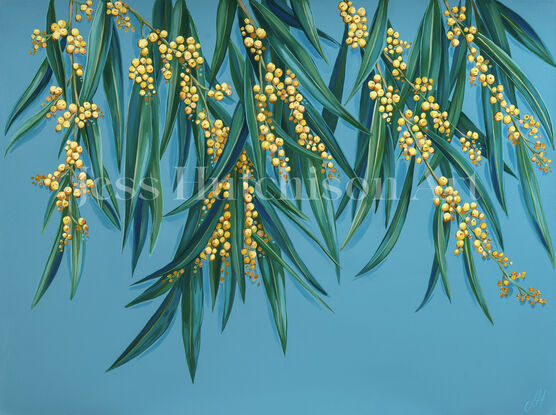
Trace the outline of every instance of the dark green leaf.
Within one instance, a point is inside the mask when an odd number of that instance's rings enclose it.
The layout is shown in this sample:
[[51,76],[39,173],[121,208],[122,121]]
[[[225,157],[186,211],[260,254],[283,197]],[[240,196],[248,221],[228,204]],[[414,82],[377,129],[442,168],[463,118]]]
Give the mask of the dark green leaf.
[[182,302],[181,306],[182,316],[182,335],[187,363],[192,381],[194,381],[200,347],[201,328],[203,315],[203,280],[197,274],[193,274],[190,278],[182,278]]
[[390,225],[382,241],[371,259],[356,276],[359,276],[368,272],[382,262],[391,251],[395,245],[403,228],[405,221],[411,197],[415,160],[416,159],[412,158],[406,176],[396,209]]
[[315,22],[309,1],[310,0],[290,0],[290,4],[308,39],[323,59],[327,62],[326,57],[319,42],[319,38]]
[[[168,329],[174,317],[180,298],[180,287],[177,283],[172,288],[162,303],[141,331],[121,355],[116,360],[108,370],[111,370],[122,365],[142,353],[155,343]],[[188,277],[182,277],[182,280],[188,280]]]
[[212,85],[216,77],[218,71],[225,57],[228,46],[230,42],[230,38],[237,7],[237,4],[235,0],[220,0],[218,4],[216,22],[217,34],[216,43],[211,65],[211,75],[209,84]]
[[6,135],[11,125],[26,108],[33,103],[35,99],[39,96],[48,84],[52,75],[52,71],[49,66],[47,58],[42,63],[29,84],[14,106],[7,120],[5,128],[5,133]]
[[478,278],[476,272],[474,261],[472,257],[472,251],[473,249],[470,242],[468,238],[465,238],[463,250],[464,262],[465,270],[467,279],[469,283],[474,296],[489,321],[493,324],[493,321],[491,316],[483,294],[479,279]]

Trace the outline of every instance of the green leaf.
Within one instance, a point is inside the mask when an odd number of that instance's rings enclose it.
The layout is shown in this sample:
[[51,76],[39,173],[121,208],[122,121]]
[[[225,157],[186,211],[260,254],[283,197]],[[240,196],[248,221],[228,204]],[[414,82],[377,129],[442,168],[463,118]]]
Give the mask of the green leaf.
[[169,282],[165,275],[146,289],[138,296],[124,307],[128,308],[154,299],[155,299],[167,292],[171,287],[172,289],[173,284]]
[[[332,92],[339,102],[341,102],[344,89],[346,71],[346,67],[348,51],[348,46],[344,41],[338,52],[330,78],[328,87]],[[336,128],[338,120],[338,116],[332,113],[323,107],[322,116],[331,131],[334,132]],[[343,40],[347,37],[348,30],[347,25],[344,31]]]
[[442,36],[444,36],[442,26],[442,18],[439,6],[437,0],[430,0],[429,4],[424,16],[422,25],[423,29],[423,35],[421,39],[420,52],[420,69],[419,76],[425,76],[430,78],[437,82],[440,69],[441,61],[442,49],[437,49],[442,47]]
[[9,143],[8,144],[5,151],[6,155],[14,145],[27,133],[42,120],[44,119],[49,112],[52,105],[55,105],[55,101],[48,104],[50,105],[46,105],[39,111],[28,119],[22,124],[18,127]]
[[337,115],[356,128],[366,132],[366,130],[341,104],[325,84],[318,69],[308,53],[289,31],[287,27],[269,10],[261,4],[251,0],[250,3],[257,17],[268,33],[268,39],[274,51],[297,76],[302,87],[308,91],[312,96],[331,112]]
[[489,169],[493,187],[497,198],[505,212],[507,212],[506,207],[504,188],[504,160],[503,151],[502,130],[500,122],[495,121],[494,116],[497,109],[496,104],[490,104],[489,100],[490,96],[490,92],[482,88],[481,91],[483,115],[488,149]]
[[140,186],[147,170],[151,148],[152,123],[151,116],[151,106],[139,95],[138,86],[134,85],[133,89],[130,96],[126,129],[126,136],[124,166],[124,175],[126,185],[132,193],[126,196],[124,207],[124,226],[123,243],[125,244],[128,229],[139,193]]
[[[62,40],[55,41],[49,40],[47,42],[46,51],[48,63],[56,78],[58,85],[63,91],[63,97],[66,98],[66,81],[64,63],[61,45]],[[46,33],[51,33],[50,28],[51,24],[57,22],[55,10],[55,4],[54,0],[50,0],[46,18]]]
[[463,250],[464,263],[466,275],[468,281],[473,294],[479,305],[490,322],[494,324],[491,316],[485,299],[482,290],[480,282],[477,276],[474,261],[472,257],[472,249],[470,241],[467,237],[465,240]]
[[[103,163],[102,146],[102,139],[98,122],[88,123],[80,132],[83,144],[89,156],[91,166],[94,177],[102,183],[105,181],[103,176],[105,171]],[[99,189],[99,193],[102,194],[101,189]]]
[[539,119],[553,147],[554,145],[553,130],[550,115],[538,91],[514,61],[499,47],[480,33],[477,33],[475,41],[482,53],[485,55],[505,73],[508,78],[516,87],[533,110]]
[[[334,258],[336,263],[339,263],[339,250],[335,220],[334,209],[330,192],[328,179],[321,171],[320,163],[316,163],[309,160],[301,160],[301,170],[307,194],[311,208],[316,220],[329,252],[331,253]],[[337,276],[339,280],[339,269],[337,269]]]
[[274,249],[259,236],[257,234],[253,234],[253,238],[257,241],[258,245],[262,248],[264,253],[273,259],[289,273],[305,290],[319,302],[329,310],[332,311],[332,310],[324,300],[298,275],[282,258],[278,252]]
[[525,47],[552,66],[556,66],[556,64],[549,50],[533,28],[518,14],[500,2],[496,1],[496,6],[499,12],[506,30],[511,36]]
[[448,276],[448,267],[446,259],[446,252],[448,244],[451,222],[443,222],[443,213],[440,206],[435,208],[433,220],[433,238],[435,251],[431,273],[427,290],[423,299],[416,311],[419,311],[430,299],[438,280],[439,275],[441,275],[445,292],[449,300],[451,301],[451,299]]
[[133,214],[133,228],[132,251],[131,265],[133,274],[145,244],[148,232],[149,218],[149,206],[146,200],[139,196]]
[[203,315],[203,282],[202,278],[198,277],[194,274],[191,278],[182,278],[182,301],[181,305],[182,317],[182,335],[186,358],[192,382],[194,380],[200,347],[201,330]]
[[162,183],[160,169],[160,115],[160,100],[156,95],[151,103],[152,109],[151,113],[152,119],[152,141],[150,159],[145,181],[145,185],[150,188],[152,195],[148,199],[151,215],[152,228],[151,235],[149,252],[152,253],[154,249],[160,231],[163,215],[163,206]]
[[244,75],[243,73],[244,61],[242,56],[236,45],[231,41],[229,43],[229,63],[231,76],[233,83],[235,91],[238,95],[240,102],[244,102],[243,93],[243,83]]
[[[173,13],[172,0],[154,0],[152,8],[152,24],[156,29],[165,30],[170,34],[172,31],[172,17]],[[155,79],[155,84],[158,84],[161,78],[161,59],[160,54],[158,51],[158,47],[154,44],[149,44],[149,55],[153,61],[153,66],[155,69],[153,75]],[[195,38],[199,40],[199,37]]]
[[[171,138],[178,115],[178,110],[180,107],[180,83],[177,75],[169,82],[166,105],[166,118],[160,146],[160,155],[163,155]],[[189,13],[185,4],[184,0],[178,0],[175,5],[172,13],[171,36],[174,40],[179,34],[186,38],[190,35],[189,22]],[[180,65],[177,59],[170,62],[172,74],[178,74]],[[181,112],[178,116],[185,117],[185,113]]]
[[310,5],[309,0],[290,0],[291,7],[301,25],[303,30],[311,44],[312,44],[323,59],[327,62],[327,60],[319,40],[319,38],[315,22]]
[[92,99],[96,91],[105,66],[108,54],[111,48],[111,40],[113,32],[113,27],[112,16],[106,13],[106,1],[101,1],[97,8],[91,24],[87,46],[87,58],[83,75],[83,83],[79,94],[80,102],[86,102]]
[[214,312],[214,307],[216,303],[216,300],[220,285],[220,281],[222,265],[222,258],[217,254],[214,260],[209,261],[209,285],[211,296],[211,307]]
[[376,194],[376,180],[382,164],[386,139],[386,120],[382,118],[382,114],[379,110],[379,105],[374,105],[373,116],[371,126],[371,135],[366,149],[367,155],[365,176],[364,180],[367,197],[362,198],[355,215],[345,240],[342,246],[343,249],[366,218]]
[[388,0],[380,0],[371,24],[370,25],[370,31],[362,60],[353,89],[346,102],[350,100],[355,94],[363,82],[371,72],[378,58],[382,52],[385,46],[388,17]]
[[[172,288],[159,307],[141,331],[124,351],[109,368],[108,371],[120,366],[124,364],[142,353],[155,343],[168,329],[174,317],[180,298],[180,284],[175,284]],[[182,277],[182,280],[186,280],[190,277]]]
[[[83,242],[83,236],[81,232],[77,230],[77,224],[72,221],[71,230],[72,238],[70,244],[70,282],[71,284],[70,299],[73,299],[82,274],[84,261],[85,249]],[[73,215],[79,218],[80,216],[79,210],[76,202],[73,197],[71,203],[72,215]]]
[[414,174],[415,158],[412,158],[406,176],[396,209],[390,225],[385,235],[376,251],[370,260],[356,276],[360,276],[370,271],[384,260],[392,250],[396,243],[403,228],[405,221],[411,197],[413,177]]
[[[269,8],[280,20],[289,26],[298,29],[302,29],[302,25],[294,14],[291,8],[287,7],[286,2],[278,2],[275,0],[263,0],[263,4]],[[336,46],[341,46],[336,39],[322,31],[317,28],[317,32],[320,37],[332,43]]]
[[554,257],[554,251],[548,225],[544,213],[540,196],[541,194],[527,150],[521,141],[518,141],[516,148],[516,156],[522,193],[524,199],[527,212],[530,218],[533,223],[538,236],[544,247],[548,255],[553,266],[555,262]]
[[7,120],[4,133],[6,134],[12,124],[25,109],[32,104],[35,100],[42,92],[48,84],[52,75],[52,71],[49,66],[47,58],[42,63],[27,87],[14,106]]
[[246,56],[244,61],[243,70],[243,99],[242,103],[245,113],[247,126],[254,154],[254,159],[253,161],[257,175],[257,177],[262,177],[265,175],[266,167],[266,157],[262,150],[259,138],[259,132],[258,123],[256,118],[258,111],[255,105],[253,93],[253,87],[255,84],[252,74],[251,64],[249,60],[249,56]]
[[121,167],[122,153],[122,144],[124,137],[125,128],[124,107],[124,94],[123,83],[122,60],[119,37],[116,31],[116,27],[112,24],[112,32],[111,41],[102,76],[104,90],[106,97],[112,125],[114,143],[116,151],[116,157],[118,169]]
[[280,341],[283,352],[284,354],[286,350],[287,338],[287,313],[286,306],[285,277],[283,267],[278,263],[272,260],[263,254],[258,260],[267,298],[271,309],[275,325]]
[[252,199],[255,207],[264,224],[266,230],[273,239],[275,243],[290,259],[301,272],[306,280],[316,289],[323,294],[327,296],[327,293],[310,271],[295,248],[294,244],[280,219],[272,207],[262,198],[257,197]]
[[237,8],[237,4],[235,0],[220,0],[218,5],[217,12],[216,23],[217,35],[214,54],[213,55],[211,66],[211,75],[209,84],[212,85],[223,61],[230,41],[231,32]]
[[[232,182],[231,189],[234,197],[229,203],[231,216],[230,221],[231,225],[230,232],[230,242],[231,246],[230,255],[230,274],[237,282],[242,301],[245,301],[246,284],[244,272],[243,255],[240,253],[244,246],[242,230],[244,226],[244,212],[243,189],[242,181],[236,169],[232,173]],[[229,304],[230,310],[226,307],[223,315],[222,330],[224,329],[231,309],[231,304]]]
[[63,231],[63,223],[60,219],[60,223],[49,254],[32,303],[32,307],[35,307],[52,282],[58,270],[62,260],[64,252],[59,250],[59,246]]

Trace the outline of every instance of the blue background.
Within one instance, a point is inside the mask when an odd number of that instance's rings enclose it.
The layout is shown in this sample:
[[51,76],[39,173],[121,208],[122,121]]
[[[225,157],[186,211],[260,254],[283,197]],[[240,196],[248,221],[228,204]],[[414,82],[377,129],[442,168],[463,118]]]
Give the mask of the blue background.
[[[240,414],[413,414],[417,415],[474,414],[554,414],[556,409],[556,276],[526,216],[516,181],[506,176],[509,216],[502,218],[507,252],[514,260],[517,270],[527,270],[529,284],[542,289],[549,302],[544,308],[531,309],[512,299],[498,299],[498,269],[493,263],[479,263],[480,278],[496,325],[491,326],[475,303],[466,284],[460,257],[448,259],[453,297],[451,305],[439,286],[431,302],[422,311],[414,313],[426,289],[432,258],[430,193],[423,187],[413,202],[401,238],[386,262],[368,276],[354,281],[352,276],[367,262],[383,235],[383,214],[370,219],[342,253],[342,285],[337,285],[332,267],[304,237],[295,237],[303,256],[329,291],[333,314],[307,300],[291,281],[287,283],[289,339],[286,358],[282,354],[262,287],[248,286],[246,305],[237,302],[226,331],[220,334],[219,314],[206,308],[196,382],[192,385],[186,367],[179,322],[152,350],[115,371],[104,372],[149,318],[157,304],[127,309],[122,307],[140,291],[130,288],[131,279],[129,247],[121,253],[121,234],[105,225],[91,205],[84,209],[91,227],[83,278],[74,302],[69,300],[69,283],[66,262],[40,305],[31,311],[30,304],[53,237],[54,227],[40,233],[47,193],[30,185],[29,177],[52,170],[57,164],[58,137],[51,122],[0,162],[2,201],[0,208],[1,287],[0,292],[0,413],[8,415],[43,414],[53,415],[190,413],[195,415],[223,413]],[[25,0],[13,1],[1,0],[0,17],[4,35],[0,126],[5,124],[5,118],[44,56],[28,56],[31,29],[43,26],[48,1]],[[556,1],[503,1],[532,23],[551,51],[556,54]],[[552,114],[556,114],[555,69],[516,46],[513,55],[541,91]],[[154,255],[141,258],[135,279],[167,262],[173,252],[184,216],[165,221]],[[427,1],[391,0],[389,16],[403,38],[412,41]],[[216,0],[188,1],[209,62],[214,44]],[[334,1],[313,1],[318,25],[339,40],[344,29]],[[539,178],[550,229],[556,232],[556,180],[554,174]],[[355,132],[340,122],[337,137],[353,161]],[[105,157],[112,173],[115,169],[107,119],[100,125],[105,133]],[[134,37],[120,33],[126,61],[133,56]],[[351,87],[359,61],[356,52],[351,52],[347,88]],[[338,223],[340,238],[345,237],[351,219],[345,214]],[[146,16],[150,15],[150,1],[136,0],[132,3]],[[466,109],[477,120],[477,99],[467,98]],[[162,174],[168,183],[172,173],[166,155]],[[371,16],[377,2],[363,1]],[[58,16],[65,15],[66,1],[58,3]],[[335,49],[325,42],[326,54],[334,59]],[[219,78],[230,81],[227,64]],[[324,78],[328,80],[330,68],[321,63]],[[100,91],[95,101],[102,107],[105,101]],[[167,208],[176,204],[167,191]]]

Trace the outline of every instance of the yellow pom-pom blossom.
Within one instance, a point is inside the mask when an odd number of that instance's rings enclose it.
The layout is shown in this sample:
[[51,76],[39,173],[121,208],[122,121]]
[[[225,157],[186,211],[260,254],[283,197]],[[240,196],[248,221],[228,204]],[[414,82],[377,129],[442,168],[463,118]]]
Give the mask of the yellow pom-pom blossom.
[[114,2],[107,2],[107,9],[106,13],[116,18],[116,23],[118,28],[123,28],[124,32],[127,32],[128,30],[135,31],[135,27],[133,27],[128,14],[128,7],[127,3],[119,1]]
[[102,117],[102,113],[96,104],[88,102],[84,102],[79,106],[73,103],[69,104],[63,99],[61,98],[62,90],[60,87],[52,86],[50,89],[50,94],[46,100],[50,105],[50,111],[46,115],[46,119],[54,118],[57,114],[61,114],[57,118],[56,132],[69,128],[73,125],[80,129]]
[[[256,265],[258,256],[262,254],[262,250],[254,239],[252,234],[256,234],[266,242],[272,239],[264,232],[262,223],[259,222],[259,216],[252,201],[255,197],[255,188],[249,183],[253,178],[253,167],[244,150],[235,165],[234,170],[241,178],[241,189],[236,189],[243,200],[244,212],[244,222],[242,227],[243,245],[240,249],[245,276],[255,283],[259,283]],[[223,211],[206,245],[194,262],[193,273],[196,274],[206,261],[212,261],[219,260],[221,265],[220,271],[221,275],[220,281],[223,282],[228,274],[230,266],[231,234],[232,225],[230,208],[228,200],[230,196],[230,174],[216,185],[214,190],[209,193],[203,202],[203,216],[209,211],[218,197],[226,200]],[[180,272],[174,272],[166,277],[169,282],[179,276]]]
[[[478,211],[476,202],[468,203],[463,203],[458,191],[448,184],[448,179],[443,176],[437,178],[427,160],[435,152],[431,141],[426,136],[426,124],[421,117],[414,115],[412,111],[408,109],[400,119],[404,121],[400,123],[406,128],[399,140],[399,146],[406,161],[415,156],[417,163],[424,162],[437,183],[434,192],[435,198],[433,202],[435,206],[440,207],[443,213],[443,221],[448,222],[457,220],[459,225],[456,234],[456,248],[453,253],[458,256],[463,248],[465,249],[465,239],[469,238],[474,249],[484,259],[493,259],[499,265],[503,276],[502,281],[506,282],[505,287],[510,283],[518,289],[518,298],[527,293],[524,289],[515,282],[516,273],[508,274],[506,268],[513,263],[501,252],[495,249],[491,240],[488,235],[488,231],[484,213]],[[546,302],[537,294],[532,304],[541,304]]]
[[262,54],[265,49],[266,49],[262,41],[266,38],[266,31],[262,28],[256,28],[247,17],[244,21],[245,26],[239,27],[243,38],[243,43],[244,45],[254,57],[253,57],[255,61],[259,61]]
[[366,39],[369,35],[367,24],[366,10],[362,7],[356,9],[353,5],[352,1],[341,1],[338,5],[342,19],[348,26],[347,38],[345,40],[346,44],[350,46],[354,49],[361,48],[365,48],[366,44]]
[[273,120],[272,106],[280,100],[287,105],[290,112],[288,120],[294,124],[294,130],[297,136],[298,144],[308,150],[320,155],[322,160],[321,173],[328,173],[328,178],[338,177],[337,171],[322,139],[318,135],[313,134],[304,117],[305,107],[303,103],[304,97],[298,89],[299,83],[294,73],[289,69],[283,70],[271,62],[265,63],[261,52],[265,49],[263,44],[252,45],[251,40],[256,38],[260,40],[267,36],[263,28],[255,28],[249,19],[245,19],[242,31],[245,46],[254,56],[259,65],[259,83],[253,86],[253,93],[258,112],[256,117],[259,130],[259,140],[261,144],[261,148],[269,153],[272,165],[277,168],[280,175],[286,180],[291,169],[288,165],[289,160],[283,148],[284,138],[276,135]]
[[[417,77],[412,81],[407,78],[405,73],[407,66],[403,59],[403,54],[410,46],[404,41],[399,38],[399,34],[392,28],[387,28],[387,45],[383,51],[383,55],[390,64],[389,70],[394,78],[402,82],[406,82],[412,87],[413,99],[416,103],[420,102],[415,111],[420,120],[415,123],[426,130],[431,128],[451,141],[452,133],[459,137],[462,151],[468,153],[469,158],[473,164],[478,164],[482,159],[482,153],[478,144],[478,133],[469,131],[464,133],[450,123],[448,112],[441,110],[432,93],[434,89],[434,80],[427,77]],[[386,85],[383,78],[380,74],[376,74],[368,83],[370,99],[379,101],[379,110],[389,123],[393,115],[399,108],[400,97],[397,90],[392,86]],[[397,118],[399,132],[404,124],[404,118]],[[427,122],[428,118],[432,119],[432,123]],[[420,157],[416,161],[420,163]]]
[[84,165],[80,157],[84,149],[75,141],[67,140],[65,147],[65,163],[59,165],[53,172],[46,175],[37,175],[31,178],[32,183],[56,193],[56,200],[55,204],[58,210],[64,215],[62,219],[62,238],[59,242],[59,248],[61,252],[73,237],[78,237],[81,235],[75,235],[71,233],[71,229],[85,237],[88,237],[88,225],[85,219],[76,215],[76,212],[72,212],[72,199],[75,201],[89,194],[95,185],[93,180],[88,177],[84,170]]
[[531,161],[536,164],[539,170],[545,172],[551,172],[551,161],[545,153],[545,144],[541,142],[540,123],[531,115],[521,116],[520,110],[514,104],[510,104],[505,98],[503,85],[497,84],[495,76],[490,71],[490,62],[473,46],[474,36],[478,30],[473,26],[465,26],[465,7],[451,7],[443,12],[447,19],[447,23],[452,29],[446,33],[454,47],[459,45],[459,36],[464,35],[468,51],[467,61],[475,65],[470,69],[469,82],[474,85],[479,84],[488,91],[490,95],[489,102],[500,109],[494,114],[494,121],[505,124],[509,140],[514,146],[519,142],[523,143],[530,153]]

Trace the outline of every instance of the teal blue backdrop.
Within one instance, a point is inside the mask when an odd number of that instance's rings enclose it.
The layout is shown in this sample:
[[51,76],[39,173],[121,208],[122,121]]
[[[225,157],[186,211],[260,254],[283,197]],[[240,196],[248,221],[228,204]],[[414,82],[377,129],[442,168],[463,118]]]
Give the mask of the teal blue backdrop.
[[[432,261],[431,200],[426,188],[416,194],[401,239],[386,262],[371,274],[354,281],[353,275],[369,260],[384,232],[382,213],[369,220],[341,254],[343,268],[341,284],[337,284],[333,268],[305,237],[295,236],[303,255],[329,292],[333,314],[306,299],[291,281],[287,283],[289,328],[287,355],[282,354],[262,287],[249,286],[245,305],[237,302],[226,330],[221,334],[218,314],[206,307],[196,381],[192,385],[187,371],[179,324],[174,324],[160,343],[139,358],[109,373],[104,372],[141,328],[157,304],[127,309],[123,306],[139,292],[129,284],[171,258],[184,216],[164,221],[160,240],[153,255],[142,257],[132,280],[129,247],[121,251],[121,234],[105,225],[91,205],[83,209],[91,223],[84,274],[76,297],[70,302],[66,263],[40,304],[32,311],[30,305],[55,229],[40,230],[48,193],[30,185],[30,176],[49,171],[57,164],[58,137],[51,122],[0,161],[2,200],[0,207],[0,411],[2,415],[101,415],[212,414],[277,415],[288,414],[473,415],[554,414],[556,409],[556,275],[530,225],[515,181],[507,176],[509,215],[502,218],[507,252],[514,260],[517,269],[527,271],[529,284],[541,288],[549,303],[535,310],[512,299],[498,299],[498,269],[493,263],[479,263],[480,276],[495,324],[491,326],[474,301],[466,283],[460,258],[450,258],[449,267],[453,297],[451,305],[439,289],[424,310],[415,312],[424,294]],[[43,26],[47,0],[0,1],[0,18],[3,31],[1,77],[0,125],[4,125],[8,113],[43,57],[28,55],[31,30]],[[552,52],[556,54],[556,3],[552,0],[502,0],[532,23]],[[556,116],[556,70],[512,43],[516,60],[542,92],[551,113]],[[390,18],[405,40],[413,39],[427,0],[390,0]],[[215,41],[216,0],[188,1],[209,61]],[[334,0],[314,1],[313,6],[319,26],[338,39],[344,30]],[[556,179],[554,174],[539,178],[549,226],[556,234]],[[337,137],[352,161],[356,132],[340,122]],[[111,171],[115,172],[107,119],[100,122],[106,141],[104,153]],[[120,33],[126,59],[133,57],[134,36]],[[347,85],[354,80],[359,58],[357,52],[351,52]],[[132,0],[137,9],[150,16],[151,1]],[[467,99],[466,110],[478,121],[477,99]],[[172,174],[167,155],[162,163],[166,189]],[[341,237],[346,235],[350,219],[346,214],[337,223]],[[337,50],[325,42],[326,51],[332,62]],[[359,1],[373,14],[376,1]],[[218,78],[230,81],[227,64]],[[331,68],[319,61],[326,80]],[[166,207],[175,206],[168,188]],[[60,16],[67,4],[57,1]],[[101,107],[104,102],[100,91],[96,100]],[[3,154],[8,136],[0,147]]]

